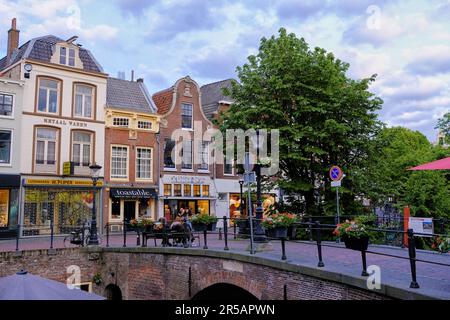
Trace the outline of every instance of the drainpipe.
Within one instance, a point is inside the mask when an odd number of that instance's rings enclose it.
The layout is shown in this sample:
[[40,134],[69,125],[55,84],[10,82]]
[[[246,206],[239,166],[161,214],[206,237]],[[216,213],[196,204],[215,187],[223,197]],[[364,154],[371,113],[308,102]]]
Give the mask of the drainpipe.
[[156,134],[156,138],[157,144],[158,164],[157,175],[156,175],[158,178],[157,184],[158,188],[158,197],[156,203],[156,215],[158,218],[160,217],[159,212],[159,204],[160,198],[159,200],[159,195],[161,191],[160,185],[161,173],[161,165],[160,167],[161,161],[160,142],[160,140],[161,130],[159,126],[159,130]]

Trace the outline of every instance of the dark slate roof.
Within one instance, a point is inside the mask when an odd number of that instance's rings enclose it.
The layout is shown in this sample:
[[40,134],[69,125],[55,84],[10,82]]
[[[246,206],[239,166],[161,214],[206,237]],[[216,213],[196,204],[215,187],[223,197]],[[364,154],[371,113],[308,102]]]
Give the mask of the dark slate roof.
[[231,88],[231,83],[236,80],[228,79],[217,82],[205,85],[200,88],[201,92],[202,107],[203,111],[208,119],[210,120],[214,117],[214,113],[218,111],[219,101],[224,101],[233,102],[232,98],[223,95],[222,90],[224,88]]
[[142,82],[138,82],[123,80],[115,78],[107,78],[107,106],[109,107],[129,110],[137,112],[156,113],[156,108],[145,86]]
[[[0,70],[2,70],[13,64],[14,64],[22,59],[32,59],[50,63],[54,44],[65,41],[55,36],[49,35],[43,37],[31,39],[15,51],[12,55],[11,59],[8,61],[7,56],[0,60]],[[93,56],[89,50],[80,47],[79,51],[79,55],[84,67],[84,71],[97,72],[103,72],[103,69]]]

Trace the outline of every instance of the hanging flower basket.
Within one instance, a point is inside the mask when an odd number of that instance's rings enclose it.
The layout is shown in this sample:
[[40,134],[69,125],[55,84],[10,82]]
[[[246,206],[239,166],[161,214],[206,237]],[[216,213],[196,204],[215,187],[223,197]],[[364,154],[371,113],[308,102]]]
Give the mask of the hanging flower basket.
[[266,235],[270,238],[287,238],[288,234],[288,228],[286,227],[274,227],[276,228],[271,228],[266,230]]
[[367,236],[363,236],[359,238],[353,237],[343,236],[343,238],[342,238],[345,243],[346,248],[359,251],[367,251],[369,242],[369,237]]

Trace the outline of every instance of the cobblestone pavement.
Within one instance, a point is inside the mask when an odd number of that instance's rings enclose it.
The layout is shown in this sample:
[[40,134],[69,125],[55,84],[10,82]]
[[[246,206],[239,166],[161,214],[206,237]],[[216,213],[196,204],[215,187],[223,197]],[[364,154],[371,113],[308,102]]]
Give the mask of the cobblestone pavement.
[[[409,286],[411,281],[410,264],[408,257],[408,250],[396,247],[382,246],[370,246],[367,255],[367,266],[374,265],[381,267],[381,283],[443,299],[450,299],[450,255],[418,250],[417,255],[417,279],[420,289],[410,289]],[[360,252],[347,249],[341,244],[330,242],[323,242],[323,260],[326,266],[321,269],[355,277],[360,277],[362,269],[362,261]],[[318,258],[316,242],[301,241],[299,242],[286,242],[286,263],[317,268]],[[19,244],[19,250],[49,249],[50,245],[49,237],[44,238],[20,239]],[[249,248],[249,240],[243,239],[233,239],[233,235],[229,235],[228,246],[231,252],[247,255],[250,255]],[[281,260],[281,241],[271,241],[274,250],[256,253],[256,256],[279,261]],[[209,250],[224,250],[224,241],[219,239],[218,234],[209,234],[207,243]],[[0,245],[0,252],[16,251],[16,240],[1,240]],[[109,241],[109,247],[123,247],[123,235],[111,235]],[[128,232],[126,243],[127,247],[137,246],[137,234]],[[56,237],[53,244],[54,249],[74,246],[63,242],[63,237]],[[203,235],[200,235],[200,244],[197,238],[193,247],[203,251],[204,242]],[[106,237],[102,237],[100,246],[106,246]],[[154,247],[154,242],[152,238],[148,242],[149,247]],[[423,262],[420,260],[444,264],[440,265]],[[157,240],[157,245],[161,247],[161,240]]]

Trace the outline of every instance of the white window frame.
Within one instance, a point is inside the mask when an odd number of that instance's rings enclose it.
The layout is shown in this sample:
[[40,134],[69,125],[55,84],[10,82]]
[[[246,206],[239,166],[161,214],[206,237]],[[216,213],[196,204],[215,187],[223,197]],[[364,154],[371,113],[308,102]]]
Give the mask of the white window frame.
[[[130,119],[127,117],[113,117],[112,123],[114,127],[121,128],[129,128],[130,124]],[[122,120],[124,123],[126,119],[127,125],[123,124],[115,124],[115,122],[117,119],[117,122],[121,122]]]
[[[210,142],[208,141],[199,141],[200,146],[199,150],[200,154],[200,162],[198,171],[202,173],[209,173],[210,171],[210,161],[209,152]],[[204,154],[207,158],[207,160],[206,164],[207,168],[205,169],[200,167],[203,163],[203,158]],[[206,150],[204,153],[203,146],[205,143],[206,145]]]
[[[135,158],[136,162],[135,167],[135,174],[136,180],[143,181],[152,181],[153,179],[153,159],[154,157],[153,152],[153,148],[143,147],[136,147],[136,154]],[[144,150],[150,150],[150,172],[149,170],[150,175],[149,178],[139,178],[138,175],[138,167],[139,169],[138,160],[139,150],[139,149]]]
[[[62,82],[59,80],[48,78],[44,76],[45,77],[38,77],[37,97],[37,101],[36,111],[39,113],[49,114],[54,115],[58,115],[60,112],[60,103],[62,98],[61,95]],[[54,90],[55,89],[51,88],[45,87],[47,91],[46,98],[46,106],[45,111],[43,111],[39,110],[39,103],[41,86],[41,82],[42,80],[53,81],[57,83],[57,87],[56,91],[57,93],[56,112],[50,112],[49,110],[50,96],[50,92]]]
[[9,129],[5,128],[5,129],[0,127],[0,131],[9,131],[11,134],[11,142],[9,158],[9,162],[7,163],[0,163],[0,167],[12,167],[12,162],[14,139],[14,131],[13,129]]
[[[181,167],[182,171],[187,172],[193,172],[194,168],[194,149],[194,141],[192,140],[186,140],[182,142],[182,158]],[[185,152],[184,147],[185,149],[185,143],[188,143],[186,142],[190,142],[191,150],[190,149],[191,158],[191,162],[190,160],[191,167],[189,168],[185,168],[184,165],[185,156]]]
[[[68,47],[64,46],[61,46],[59,49],[59,64],[71,67],[75,67],[76,61],[76,50],[73,48]],[[70,59],[71,59],[70,55],[73,51],[73,65],[70,64]],[[61,54],[63,49],[65,50],[64,61],[61,61],[63,55]]]
[[225,170],[227,164],[226,163],[226,159],[224,155],[223,168],[223,175],[226,176],[235,176],[235,170],[234,166],[235,162],[233,159],[233,162],[231,164],[232,168],[231,173],[226,173]]
[[[138,120],[138,129],[140,130],[144,130],[149,131],[153,129],[153,125],[152,121],[148,120]],[[148,129],[147,127],[143,127],[139,126],[142,124],[149,124],[149,125]]]
[[177,145],[176,141],[171,139],[167,139],[168,140],[170,140],[174,142],[174,147],[172,152],[174,156],[174,159],[172,159],[174,164],[174,166],[172,167],[166,167],[165,162],[165,157],[166,140],[165,138],[164,142],[163,155],[163,161],[164,171],[168,171],[175,172],[177,171]]
[[0,95],[7,95],[12,96],[13,101],[12,104],[12,111],[10,116],[0,114],[0,118],[13,119],[14,119],[15,110],[16,104],[15,106],[16,99],[16,95],[13,93],[4,92],[0,91]]
[[[93,119],[94,117],[95,111],[95,107],[96,91],[94,86],[88,84],[76,83],[75,82],[74,88],[74,92],[73,111],[73,116],[77,118]],[[91,116],[86,116],[86,99],[89,95],[83,93],[79,93],[77,92],[77,88],[78,86],[82,86],[91,88],[92,92],[91,96],[90,94],[91,100]],[[77,95],[80,95],[82,100],[81,111],[81,115],[77,114],[76,113],[76,107]]]
[[72,149],[72,157],[71,161],[74,162],[74,153],[75,155],[74,148],[75,143],[74,138],[76,132],[90,135],[89,152],[89,164],[86,166],[83,165],[83,161],[82,160],[84,157],[84,146],[87,145],[85,142],[78,142],[76,143],[80,145],[80,162],[78,166],[76,164],[76,167],[81,168],[88,168],[91,163],[92,165],[93,161],[93,156],[94,150],[93,146],[94,142],[94,135],[92,132],[73,130],[72,133],[72,139],[71,143]]
[[[182,130],[186,130],[191,131],[193,130],[194,114],[194,108],[193,104],[189,103],[181,103],[181,126]],[[191,124],[190,128],[184,128],[183,125],[183,105],[190,106],[191,108]]]
[[[34,168],[36,173],[57,173],[58,171],[59,148],[59,140],[60,138],[58,129],[52,127],[48,127],[42,126],[44,127],[37,127],[34,134],[35,134],[34,141],[35,146],[34,155]],[[43,129],[51,130],[55,131],[55,135],[56,139],[53,141],[47,139],[43,139],[39,140],[38,137],[38,130]],[[37,145],[39,141],[44,142],[44,163],[42,164],[37,163],[37,152],[38,150]],[[48,158],[48,142],[54,142],[55,144],[54,164],[47,164]],[[40,170],[36,170],[38,168],[43,168]]]
[[[111,180],[120,181],[129,181],[129,165],[130,161],[129,146],[125,145],[111,145],[110,154],[110,176]],[[119,177],[114,177],[112,171],[113,173],[113,148],[126,148],[127,152],[126,163],[126,177],[123,176]]]

